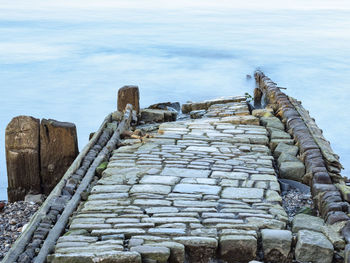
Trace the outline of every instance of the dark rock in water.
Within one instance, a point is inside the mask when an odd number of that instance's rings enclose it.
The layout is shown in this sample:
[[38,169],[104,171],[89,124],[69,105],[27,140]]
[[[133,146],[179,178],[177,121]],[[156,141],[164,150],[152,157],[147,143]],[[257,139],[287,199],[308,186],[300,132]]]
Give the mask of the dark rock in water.
[[133,107],[133,111],[134,109],[137,113],[140,111],[139,102],[139,88],[136,86],[130,85],[122,87],[118,91],[118,111],[123,112],[124,112],[125,108],[127,104],[131,104]]
[[38,119],[28,116],[19,116],[14,118],[13,118],[6,128],[5,137],[6,156],[8,180],[8,200],[11,202],[21,200],[23,200],[26,194],[30,192],[35,193],[41,193],[40,176],[39,142],[39,137],[40,123]]
[[262,91],[260,89],[256,88],[255,87],[254,94],[254,108],[258,109],[261,108],[262,108],[261,100],[263,95]]
[[45,194],[49,194],[65,173],[78,154],[78,147],[76,127],[73,123],[61,122],[54,120],[49,120],[43,119],[40,128],[40,150],[41,172],[42,187]]
[[178,102],[170,103],[172,102],[167,102],[163,103],[159,103],[151,105],[147,108],[152,109],[158,109],[174,111],[174,110],[178,112],[180,111],[180,103]]

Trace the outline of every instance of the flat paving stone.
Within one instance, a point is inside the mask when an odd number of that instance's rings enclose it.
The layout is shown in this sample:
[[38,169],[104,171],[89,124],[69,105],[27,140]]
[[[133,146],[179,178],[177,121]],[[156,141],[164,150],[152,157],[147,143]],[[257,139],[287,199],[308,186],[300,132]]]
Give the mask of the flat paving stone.
[[264,195],[264,190],[260,189],[252,188],[239,188],[231,187],[227,187],[223,189],[221,196],[222,198],[235,199],[251,198],[258,199],[262,199]]
[[186,151],[199,152],[206,152],[210,153],[214,152],[218,152],[218,149],[215,147],[207,147],[193,146],[189,146],[186,150]]
[[221,188],[220,186],[207,185],[197,184],[178,184],[174,187],[173,192],[184,193],[196,193],[207,194],[216,195],[220,192]]
[[130,187],[129,185],[97,185],[93,187],[91,191],[93,193],[124,193],[129,191]]
[[229,172],[217,171],[213,171],[210,177],[213,178],[222,178],[234,180],[243,180],[247,179],[249,175],[248,173],[240,172]]
[[132,186],[130,192],[131,194],[136,193],[148,193],[163,194],[167,194],[171,191],[171,187],[169,186],[158,184],[141,184]]
[[143,177],[140,182],[142,184],[158,184],[171,185],[175,185],[180,179],[179,177],[171,176],[155,176],[147,175]]
[[199,177],[206,178],[209,176],[210,172],[210,170],[198,170],[194,169],[178,168],[173,168],[165,167],[161,173],[161,175],[168,176],[188,177],[198,178]]

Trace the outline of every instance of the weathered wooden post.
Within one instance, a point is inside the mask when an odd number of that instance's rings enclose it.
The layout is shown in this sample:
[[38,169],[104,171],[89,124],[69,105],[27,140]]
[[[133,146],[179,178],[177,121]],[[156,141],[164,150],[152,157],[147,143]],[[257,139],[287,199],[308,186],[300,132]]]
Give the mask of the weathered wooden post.
[[140,109],[139,102],[139,90],[138,86],[128,85],[126,86],[124,86],[118,90],[118,111],[122,112],[124,111],[127,104],[131,104],[133,106],[133,110],[135,110],[138,114]]
[[5,135],[5,142],[6,156],[8,180],[8,200],[12,202],[20,200],[24,200],[25,195],[30,192],[35,193],[41,193],[40,170],[39,147],[39,130],[40,124],[38,119],[28,116],[19,116],[14,118],[13,118],[6,128]]
[[41,173],[40,171],[43,194],[49,194],[65,173],[78,154],[78,147],[76,127],[75,124],[66,122],[61,122],[49,119],[42,119],[40,127],[40,153]]
[[43,193],[48,195],[65,173],[78,154],[78,148],[76,128],[73,123],[61,122],[43,119],[40,126],[40,120],[29,116],[19,116],[12,119],[6,128],[5,141],[8,181],[8,200],[11,202],[23,200],[28,193],[35,194],[39,194]]

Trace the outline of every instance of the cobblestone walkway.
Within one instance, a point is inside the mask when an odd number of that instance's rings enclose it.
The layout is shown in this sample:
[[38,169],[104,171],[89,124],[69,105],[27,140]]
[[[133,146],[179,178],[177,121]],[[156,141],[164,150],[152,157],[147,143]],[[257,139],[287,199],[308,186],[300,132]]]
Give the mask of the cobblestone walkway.
[[165,123],[160,126],[157,137],[151,138],[144,144],[138,143],[120,148],[114,152],[102,177],[93,188],[87,200],[73,218],[68,233],[59,239],[51,260],[55,262],[204,262],[223,260],[220,262],[248,262],[255,259],[260,246],[258,241],[262,229],[285,229],[288,218],[281,205],[280,189],[272,163],[273,158],[268,147],[268,138],[266,129],[258,124],[260,120],[250,115],[246,103],[242,101],[220,105],[212,105],[206,115],[200,119]]

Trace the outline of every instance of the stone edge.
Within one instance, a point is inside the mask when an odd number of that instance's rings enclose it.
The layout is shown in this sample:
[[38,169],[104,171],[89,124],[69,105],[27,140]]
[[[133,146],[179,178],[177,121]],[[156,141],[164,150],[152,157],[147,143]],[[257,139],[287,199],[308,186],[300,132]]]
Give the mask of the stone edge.
[[[332,150],[328,141],[323,137],[321,129],[316,125],[315,121],[296,99],[288,96],[269,78],[262,72],[258,70],[254,74],[258,91],[253,93],[259,97],[253,99],[259,101],[262,95],[265,99],[265,102],[274,106],[275,115],[280,118],[287,128],[289,133],[294,137],[306,169],[306,178],[305,183],[309,184],[312,190],[312,196],[316,206],[321,216],[325,219],[326,223],[331,225],[335,223],[345,221],[346,224],[342,231],[342,235],[350,245],[350,239],[346,235],[350,235],[349,200],[348,196],[344,193],[344,189],[350,191],[349,187],[345,185],[345,179],[341,177],[340,173],[342,166],[339,161],[339,157]],[[341,201],[335,201],[330,197],[334,196],[340,197]],[[313,155],[311,150],[316,150]]]

